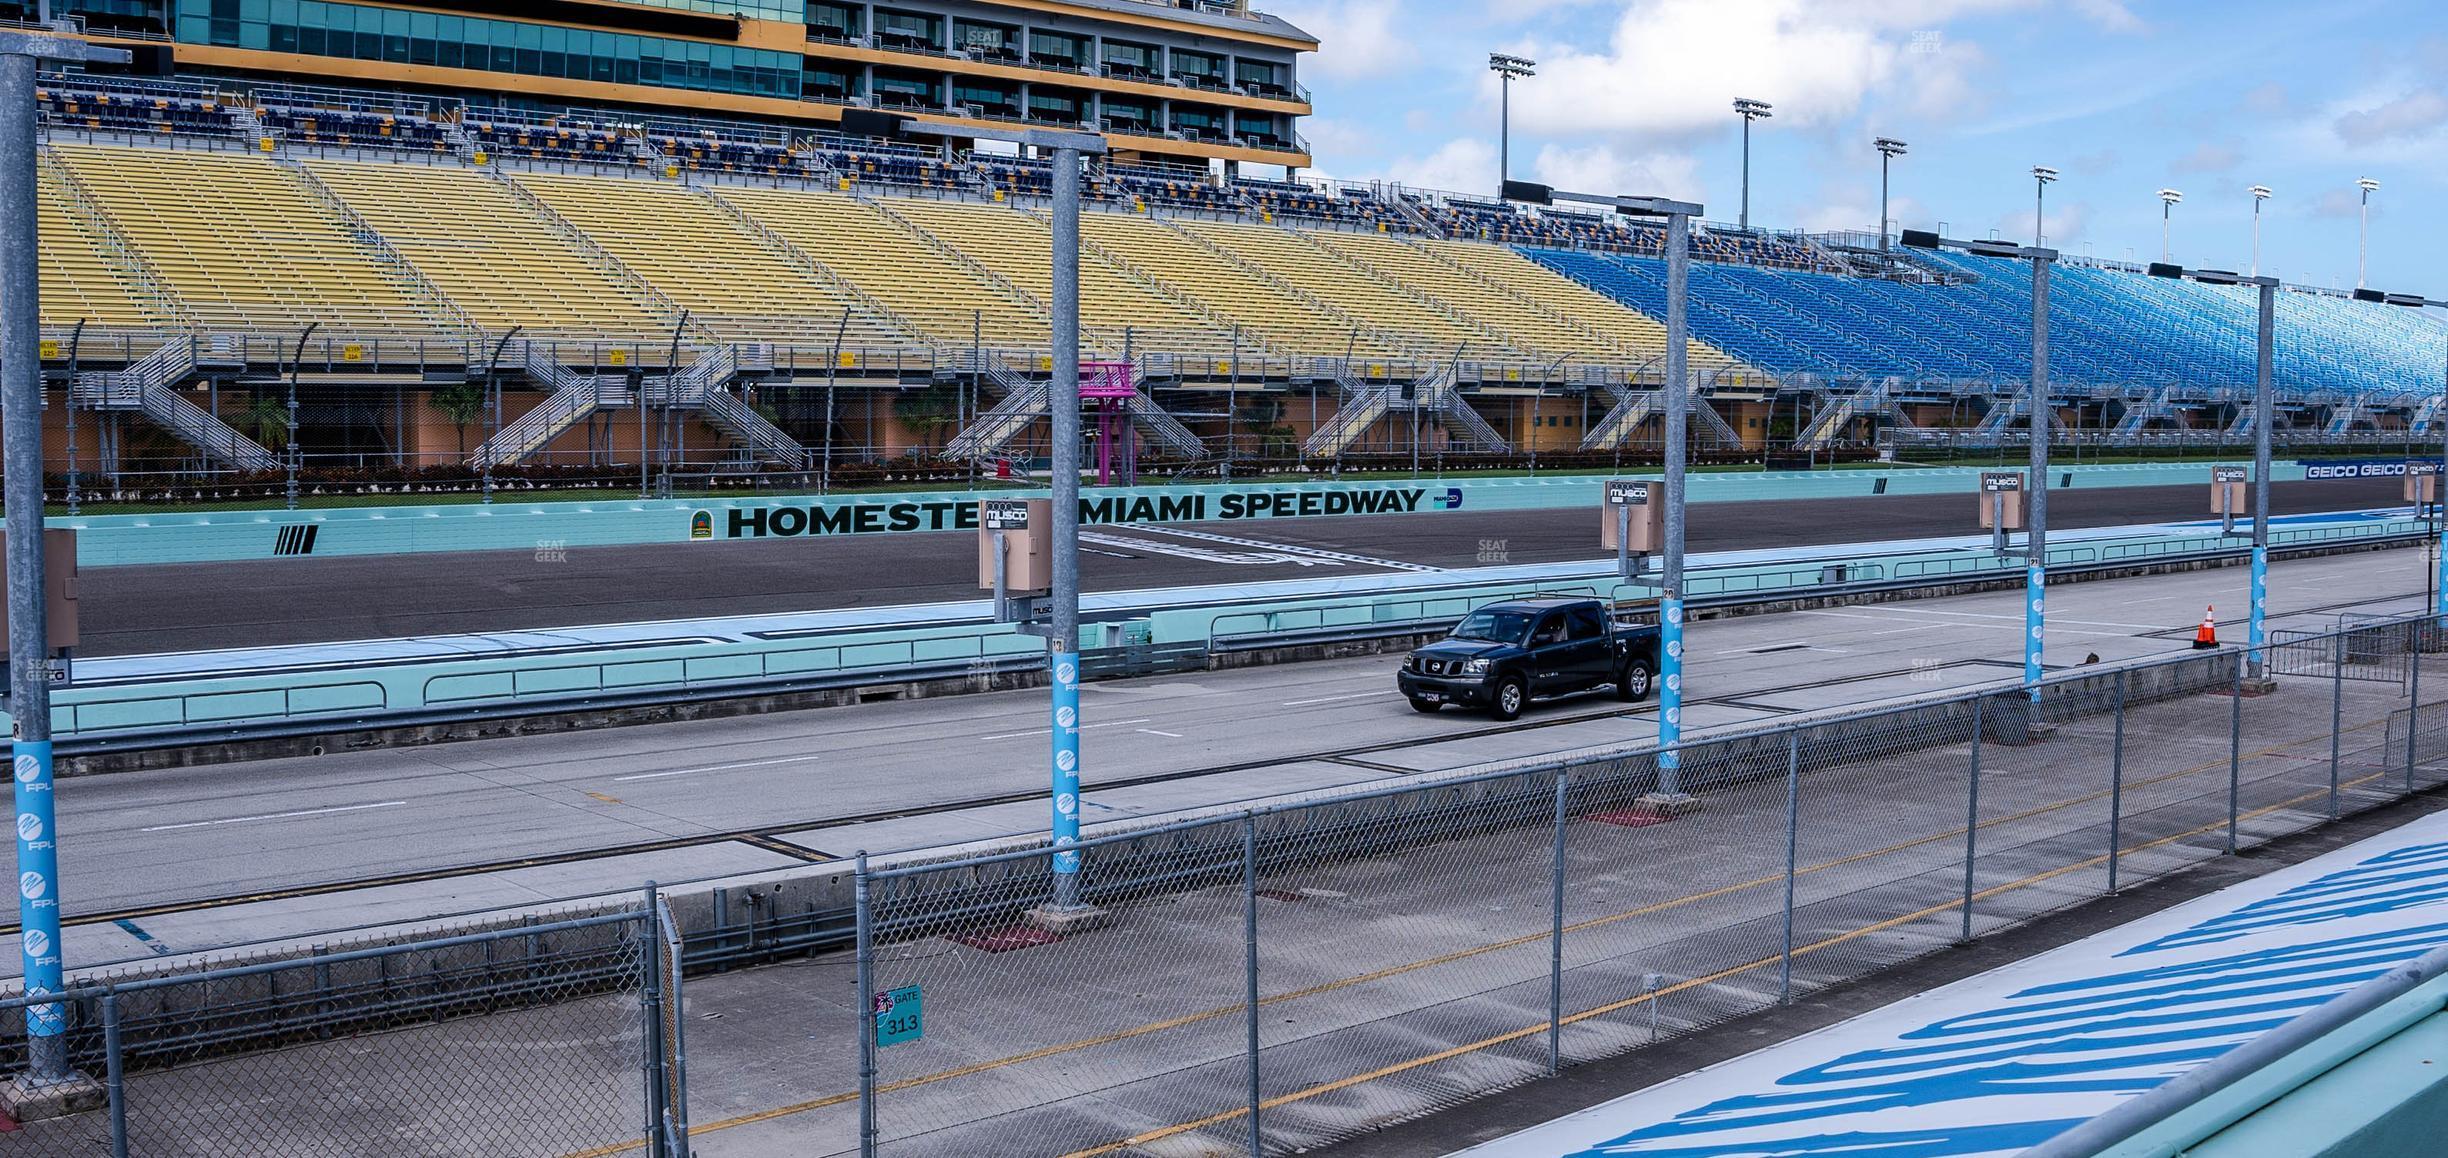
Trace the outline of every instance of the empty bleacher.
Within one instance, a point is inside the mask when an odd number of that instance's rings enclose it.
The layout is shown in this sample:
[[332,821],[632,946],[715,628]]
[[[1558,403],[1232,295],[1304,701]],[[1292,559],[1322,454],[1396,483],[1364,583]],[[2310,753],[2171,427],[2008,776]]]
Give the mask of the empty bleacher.
[[1038,350],[1048,345],[1048,323],[1036,309],[1012,298],[865,201],[823,190],[724,186],[710,191],[881,305],[930,342],[966,349],[974,340],[989,348]]
[[314,159],[305,166],[482,328],[494,331],[520,325],[533,335],[632,337],[668,328],[672,321],[655,303],[620,280],[535,213],[500,178],[465,167]]
[[1333,360],[1342,359],[1348,349],[1356,362],[1384,362],[1408,357],[1406,350],[1387,343],[1368,327],[1333,310],[1322,310],[1269,278],[1224,261],[1172,225],[1135,214],[1099,212],[1082,215],[1082,239],[1218,315],[1242,326],[1246,343],[1262,344],[1285,354]]
[[470,109],[463,114],[459,125],[477,152],[486,156],[621,166],[645,165],[648,159],[634,145],[631,134],[615,124],[576,117],[533,120],[508,110]]
[[559,173],[523,173],[511,178],[621,264],[692,315],[694,322],[712,333],[754,337],[833,331],[833,322],[849,310],[847,346],[866,348],[899,344],[899,334],[817,273],[771,248],[758,234],[731,217],[708,195],[667,182]]
[[1415,227],[1401,213],[1363,189],[1314,186],[1299,182],[1244,178],[1232,182],[1232,190],[1246,200],[1265,220],[1282,219],[1319,221],[1409,231]]
[[1378,277],[1460,315],[1503,342],[1543,363],[1569,365],[1616,363],[1626,360],[1611,343],[1560,324],[1557,319],[1508,289],[1458,268],[1428,249],[1398,236],[1319,230],[1305,236]]
[[[1079,301],[1084,344],[1101,352],[1119,354],[1127,343],[1134,351],[1180,354],[1216,354],[1228,351],[1230,335],[1201,314],[1159,294],[1149,286],[1089,254],[1080,261]],[[1041,303],[1051,298],[1052,233],[1049,224],[1033,215],[997,206],[896,197],[886,203],[895,213],[956,248]]]
[[38,175],[38,285],[41,325],[66,326],[83,319],[89,326],[147,328],[172,321],[157,305],[149,305],[135,272],[109,252],[103,239],[68,206],[68,194],[58,175],[46,167]]
[[[1656,363],[1665,352],[1665,328],[1659,321],[1581,283],[1557,275],[1509,248],[1470,242],[1426,240],[1418,243],[1432,253],[1506,290],[1570,325],[1582,338],[1619,355],[1618,362],[1635,367]],[[1733,360],[1717,349],[1695,341],[1687,355],[1694,370],[1709,371],[1733,365]]]
[[239,126],[235,110],[210,86],[172,81],[151,81],[114,77],[52,74],[42,77],[36,92],[37,122],[52,129],[224,137],[235,135]]
[[390,148],[446,153],[454,148],[439,124],[413,115],[385,111],[333,109],[266,104],[258,115],[264,128],[278,132],[284,140],[295,143],[341,147]]
[[232,331],[293,330],[317,322],[328,332],[429,331],[449,324],[444,315],[412,290],[292,173],[269,160],[238,154],[61,143],[51,147],[63,168],[203,327]]
[[1523,361],[1532,359],[1479,328],[1455,320],[1310,241],[1307,235],[1285,229],[1237,223],[1186,221],[1180,227],[1229,256],[1247,262],[1346,315],[1362,320],[1404,348],[1440,362],[1460,349],[1473,361]]

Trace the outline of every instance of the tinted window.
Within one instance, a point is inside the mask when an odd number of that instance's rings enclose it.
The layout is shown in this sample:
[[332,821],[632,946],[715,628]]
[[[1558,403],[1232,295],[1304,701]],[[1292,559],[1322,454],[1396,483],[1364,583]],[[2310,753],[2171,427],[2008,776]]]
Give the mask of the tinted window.
[[1452,632],[1452,638],[1504,643],[1517,643],[1521,641],[1530,621],[1530,616],[1523,612],[1482,610],[1471,613]]
[[1551,613],[1541,618],[1532,634],[1531,646],[1540,646],[1563,641],[1565,637],[1564,616],[1560,613]]
[[1586,640],[1599,638],[1604,635],[1604,628],[1598,613],[1592,608],[1578,608],[1567,613],[1569,637],[1575,640]]

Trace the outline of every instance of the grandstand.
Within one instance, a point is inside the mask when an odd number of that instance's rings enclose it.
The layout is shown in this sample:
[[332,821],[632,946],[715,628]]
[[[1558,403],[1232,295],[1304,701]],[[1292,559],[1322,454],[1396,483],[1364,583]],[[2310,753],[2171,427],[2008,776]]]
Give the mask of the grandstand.
[[[539,415],[507,443],[481,439],[488,463],[570,448],[580,410],[618,424],[632,401],[586,377],[612,370],[671,376],[673,403],[708,408],[689,447],[790,465],[790,448],[819,435],[878,454],[1033,438],[1025,402],[1050,369],[1050,177],[1042,159],[951,153],[738,124],[569,111],[549,116],[391,97],[157,82],[132,99],[123,82],[46,77],[42,158],[43,324],[54,334],[79,321],[132,362],[172,335],[229,348],[239,370],[150,363],[144,379],[281,370],[283,344],[310,323],[351,342],[327,381],[439,389],[451,371],[510,375],[502,418]],[[1403,408],[1434,409],[1440,449],[1552,445],[1568,420],[1586,451],[1635,446],[1658,438],[1664,280],[1660,230],[1613,219],[1391,187],[1239,177],[1128,161],[1095,166],[1081,229],[1083,349],[1093,357],[1133,356],[1147,382],[1147,407],[1180,406],[1217,387],[1310,401],[1272,411],[1315,454],[1341,454],[1399,434]],[[2015,400],[2028,373],[2028,268],[2002,259],[1934,253],[1882,255],[1850,240],[1706,227],[1694,233],[1691,287],[1697,438],[1758,447],[1771,436],[1764,415],[1794,414],[1791,438],[1817,444],[2002,437],[2031,417]],[[2246,293],[2070,259],[2056,270],[2051,420],[2137,441],[2158,432],[2241,433],[2253,309]],[[2280,297],[2278,378],[2288,438],[2347,437],[2432,423],[2448,331],[2424,314],[2293,287]],[[898,402],[910,389],[963,383],[1009,400],[990,439],[906,426]],[[754,428],[729,392],[753,386],[789,431]],[[486,346],[513,330],[554,344],[489,365]],[[1220,429],[1215,413],[1190,432],[1156,427],[1181,454]],[[853,391],[849,408],[794,405],[816,386]],[[606,427],[585,434],[591,456],[622,442]],[[679,366],[664,366],[681,316]]]

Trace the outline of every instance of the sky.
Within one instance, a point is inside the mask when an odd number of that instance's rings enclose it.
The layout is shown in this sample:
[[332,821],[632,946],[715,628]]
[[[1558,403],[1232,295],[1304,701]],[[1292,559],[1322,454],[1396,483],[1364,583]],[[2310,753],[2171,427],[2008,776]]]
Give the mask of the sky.
[[1318,112],[1302,122],[1319,176],[1491,193],[1498,176],[1498,81],[1485,67],[1491,50],[1532,58],[1538,73],[1512,85],[1511,175],[1577,191],[1672,196],[1703,201],[1710,221],[1735,221],[1742,188],[1738,96],[1776,106],[1751,132],[1751,222],[1773,228],[1874,230],[1879,216],[1879,135],[1909,143],[1892,165],[1889,215],[1896,228],[1942,228],[1951,237],[2032,238],[2035,164],[2060,170],[2045,203],[2046,241],[2068,253],[2148,262],[2161,254],[2162,187],[2183,192],[2169,225],[2171,258],[2184,266],[2246,270],[2253,264],[2253,185],[2273,190],[2260,215],[2260,270],[2295,282],[2355,285],[2361,176],[2381,182],[2369,205],[2369,286],[2448,298],[2448,235],[2420,224],[2448,207],[2448,4],[2429,0],[1657,0],[1256,0],[1323,41],[1302,66]]

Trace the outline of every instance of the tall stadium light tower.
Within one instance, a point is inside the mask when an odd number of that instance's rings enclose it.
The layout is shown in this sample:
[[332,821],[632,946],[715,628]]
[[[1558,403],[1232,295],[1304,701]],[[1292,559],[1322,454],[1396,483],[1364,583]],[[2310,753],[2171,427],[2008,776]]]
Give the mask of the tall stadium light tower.
[[2041,696],[2042,654],[2045,632],[2046,543],[2048,508],[2049,443],[2053,425],[2049,385],[2050,317],[2050,273],[2059,253],[2043,247],[2020,247],[2008,242],[1952,240],[1931,232],[1908,230],[1901,234],[1905,246],[1954,249],[1982,256],[2023,259],[2031,262],[2031,375],[2028,394],[2029,450],[2026,509],[2027,539],[2022,555],[2026,564],[2026,607],[2024,641],[2025,682],[2029,699],[2036,706]]
[[1750,131],[1753,120],[1771,118],[1773,106],[1769,103],[1747,98],[1736,98],[1731,105],[1742,121],[1742,187],[1739,226],[1747,232],[1749,226],[1750,162]]
[[2360,192],[2360,215],[2358,249],[2358,274],[2356,286],[2359,290],[2366,285],[2367,264],[2368,210],[2371,194],[2380,188],[2380,183],[2374,179],[2363,177],[2357,179],[2356,184]]
[[1874,140],[1874,146],[1881,155],[1881,200],[1880,205],[1879,246],[1883,253],[1890,249],[1889,185],[1889,163],[1892,158],[1907,154],[1907,144],[1901,140],[1885,137],[1879,137]]
[[1489,69],[1500,76],[1500,184],[1509,178],[1509,91],[1512,80],[1535,76],[1535,62],[1523,57],[1500,53],[1490,53],[1489,58]]
[[[43,507],[42,377],[39,332],[35,82],[38,62],[124,62],[129,52],[90,45],[69,36],[0,29],[0,432],[0,490],[5,490],[8,701],[16,826],[21,963],[24,993],[37,996],[57,992],[64,983],[64,964],[52,756]],[[101,1105],[102,1087],[69,1068],[66,1009],[58,1004],[25,1005],[26,1071],[0,1084],[0,1107],[18,1122]]]
[[2046,166],[2036,165],[2030,170],[2036,184],[2035,215],[2035,248],[2044,247],[2045,237],[2044,213],[2045,191],[2047,185],[2059,179],[2059,170]]
[[2162,256],[2161,261],[2165,263],[2171,261],[2169,228],[2173,205],[2181,203],[2183,196],[2181,192],[2172,188],[2163,188],[2156,193],[2163,205],[2162,238]]
[[842,132],[852,136],[987,140],[1014,143],[1052,157],[1050,337],[1053,345],[1047,405],[1051,428],[1051,615],[1018,629],[1047,639],[1050,674],[1051,842],[1055,849],[1050,904],[1029,911],[1028,920],[1058,934],[1100,924],[1105,914],[1081,899],[1079,837],[1081,766],[1079,704],[1080,679],[1078,534],[1081,426],[1079,367],[1079,283],[1081,170],[1085,157],[1106,154],[1108,145],[1101,134],[1074,130],[943,126],[913,121],[903,114],[851,109],[842,116]]
[[1610,207],[1620,214],[1666,218],[1666,327],[1663,490],[1664,496],[1663,543],[1659,609],[1660,646],[1658,782],[1646,803],[1661,811],[1681,812],[1692,804],[1680,780],[1679,751],[1685,647],[1683,590],[1688,409],[1688,284],[1690,223],[1704,211],[1700,204],[1653,197],[1628,197],[1564,192],[1528,182],[1506,182],[1502,197],[1544,205],[1559,200]]
[[2272,196],[2272,190],[2265,186],[2256,184],[2249,188],[2248,192],[2253,199],[2251,276],[2258,277],[2258,262],[2260,243],[2260,224],[2262,203]]

